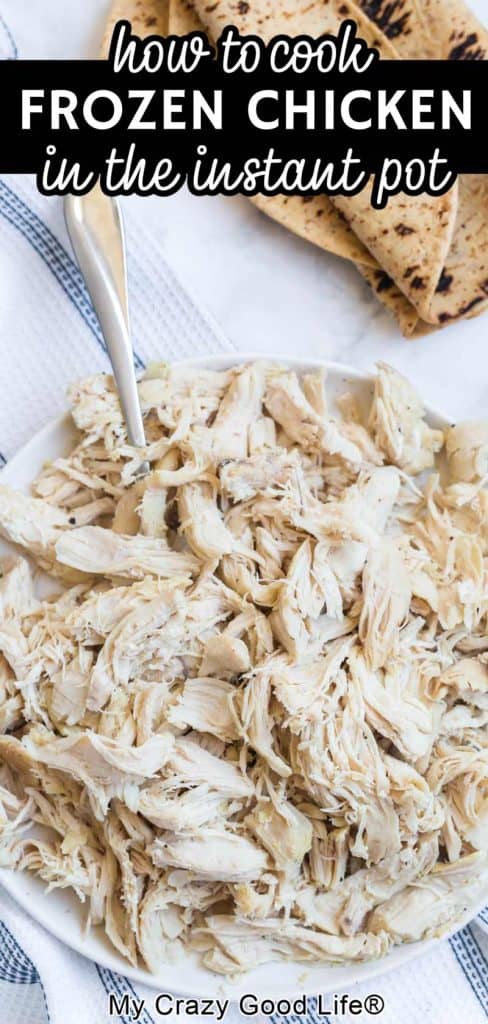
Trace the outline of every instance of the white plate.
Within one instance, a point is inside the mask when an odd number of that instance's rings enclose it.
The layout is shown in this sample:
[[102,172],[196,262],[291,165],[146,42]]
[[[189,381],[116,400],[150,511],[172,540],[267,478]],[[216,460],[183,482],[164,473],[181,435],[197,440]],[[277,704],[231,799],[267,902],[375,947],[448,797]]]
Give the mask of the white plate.
[[[0,873],[0,880],[12,897],[34,918],[60,940],[76,951],[106,967],[159,990],[198,996],[213,996],[217,994],[234,999],[249,991],[262,998],[289,997],[303,993],[332,992],[378,976],[432,949],[439,940],[432,940],[395,947],[382,960],[340,967],[289,962],[267,964],[248,973],[236,982],[225,980],[203,968],[194,954],[185,954],[176,962],[165,965],[156,975],[132,967],[113,949],[100,928],[83,935],[84,909],[74,894],[59,889],[47,894],[43,882],[28,873],[17,873],[2,869]],[[34,437],[8,464],[0,473],[0,480],[26,492],[45,461],[68,453],[74,435],[70,419],[66,416],[50,424]],[[346,390],[352,390],[365,402],[372,394],[372,378],[341,364],[294,360],[285,357],[279,360],[273,359],[304,372],[325,366],[327,370],[327,390],[331,402]],[[237,355],[185,361],[179,365],[222,369],[263,355]],[[453,933],[475,916],[488,900],[488,892],[484,899],[470,908],[449,934]],[[448,420],[428,407],[428,421],[434,427],[446,427]],[[0,555],[9,547],[0,541]]]

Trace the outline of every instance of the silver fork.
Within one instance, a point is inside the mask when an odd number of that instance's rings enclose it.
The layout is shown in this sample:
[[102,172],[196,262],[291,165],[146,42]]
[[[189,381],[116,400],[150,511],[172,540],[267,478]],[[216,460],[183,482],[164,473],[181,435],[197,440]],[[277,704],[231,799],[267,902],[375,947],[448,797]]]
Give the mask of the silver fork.
[[[74,252],[99,321],[111,362],[126,425],[129,444],[144,450],[145,444],[144,428],[135,375],[133,350],[130,335],[124,229],[120,207],[117,199],[105,195],[97,185],[84,196],[66,195],[64,202],[64,211],[67,228]],[[136,474],[139,478],[149,472],[150,466],[141,453],[141,465]]]

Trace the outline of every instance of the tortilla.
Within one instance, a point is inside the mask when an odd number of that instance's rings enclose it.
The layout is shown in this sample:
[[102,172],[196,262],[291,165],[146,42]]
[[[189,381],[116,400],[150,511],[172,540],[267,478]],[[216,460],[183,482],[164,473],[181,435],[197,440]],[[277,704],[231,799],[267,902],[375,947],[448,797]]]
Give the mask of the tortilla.
[[444,195],[435,198],[428,196],[409,196],[402,193],[391,198],[386,208],[381,210],[372,209],[370,202],[372,187],[370,182],[360,193],[352,197],[334,196],[334,204],[342,213],[353,230],[374,255],[381,267],[396,284],[416,309],[419,316],[429,322],[432,316],[431,307],[437,286],[447,259],[453,236],[458,200],[458,188],[454,188]]
[[[415,308],[420,317],[430,320],[430,306],[449,251],[457,212],[458,190],[456,185],[443,197],[394,195],[384,210],[374,210],[370,204],[371,184],[356,196],[334,196],[328,202],[339,211],[382,269]],[[316,37],[327,32],[336,33],[345,18],[352,17],[358,23],[358,31],[368,44],[376,46],[382,57],[391,59],[399,57],[391,44],[370,19],[366,17],[354,3],[332,0],[325,6],[320,0],[304,0],[290,7],[291,0],[251,0],[245,3],[233,0],[218,0],[209,6],[208,0],[193,0],[194,6],[211,38],[217,39],[226,24],[233,22],[242,33],[257,34],[266,41],[286,31]]]
[[[370,266],[376,266],[376,260],[354,234],[326,196],[299,197],[259,195],[250,199],[260,210],[301,237],[336,255]],[[170,32],[181,34],[195,30],[197,26],[207,31],[214,40],[219,36],[224,25],[232,20],[242,32],[246,31],[246,9],[252,5],[242,3],[228,4],[221,16],[218,4],[187,0],[170,0]],[[339,25],[339,6],[343,9],[342,17],[353,16],[361,20],[362,16],[355,6],[334,0],[327,12],[324,28],[324,6],[319,2],[312,4],[304,13],[304,32],[311,16],[316,18],[316,31],[311,30],[309,34],[317,34],[321,31],[331,31]],[[371,45],[383,46],[385,56],[394,56],[394,49],[365,18],[364,23],[364,33],[369,33]],[[273,31],[288,31],[288,11],[284,16],[285,20],[278,27],[273,14]],[[293,7],[293,32],[300,33],[301,29],[297,10]],[[272,2],[263,5],[271,12],[274,6]],[[269,37],[269,33],[259,30],[260,35]],[[266,10],[262,19],[269,19]],[[227,13],[232,9],[232,19]]]
[[250,199],[263,212],[295,234],[325,250],[342,257],[372,267],[377,267],[377,262],[357,237],[347,223],[332,205],[326,196],[313,196],[309,197],[281,195],[265,196],[260,194]]
[[[300,237],[335,255],[352,260],[383,306],[394,315],[404,336],[409,337],[417,330],[418,314],[406,297],[397,287],[339,214],[327,196],[306,197],[258,195],[249,199],[259,209],[273,220]],[[170,0],[169,30],[171,34],[184,34],[204,27],[195,13],[191,0]]]
[[[370,265],[375,266],[376,262],[372,256],[332,205],[326,196],[311,197],[289,196],[269,196],[259,195],[250,199],[262,212],[302,238],[338,256]],[[169,35],[184,35],[204,28],[190,0],[170,0],[169,19]]]
[[266,42],[281,34],[306,34],[316,38],[325,33],[336,34],[342,22],[347,19],[353,19],[358,25],[358,34],[371,46],[377,47],[382,57],[394,59],[397,55],[396,50],[386,37],[369,18],[365,16],[357,5],[349,0],[304,0],[228,0],[214,0],[213,4],[205,0],[193,0],[193,6],[206,30],[214,40],[220,36],[225,25],[234,24],[242,34],[257,34]]
[[[419,53],[426,59],[435,59],[437,44],[428,19],[425,10],[427,0],[379,0],[356,0],[357,4],[366,16],[378,26],[388,39],[392,41],[398,53],[405,59],[419,59]],[[400,38],[402,42],[402,48],[397,44]]]
[[[418,317],[435,326],[442,326],[452,320],[475,315],[488,305],[488,182],[485,176],[466,176],[446,196],[393,197],[384,211],[374,210],[369,203],[370,187],[356,197],[333,197],[328,204],[340,211],[395,287],[381,292],[382,301],[400,311],[403,329],[412,332],[414,319],[396,292],[401,292],[417,310]],[[485,56],[488,51],[487,33],[460,0],[426,0],[422,6],[415,0],[360,0],[361,7],[377,27],[393,39],[399,54],[404,58],[471,59]],[[354,16],[358,22],[360,34],[371,44],[371,33],[350,6],[329,4],[324,18],[324,7],[317,3],[290,10],[285,0],[255,0],[244,5],[227,0],[209,6],[204,0],[193,0],[207,29],[215,39],[226,22],[235,22],[241,31],[255,32],[266,38],[289,28],[292,21],[294,33],[305,32],[311,35],[334,30],[331,19]],[[305,228],[303,206],[284,209],[282,205],[274,204],[273,214],[303,237],[310,237],[310,230]],[[334,218],[332,212],[325,221],[324,246],[334,251],[334,245],[328,245]],[[369,282],[383,279],[379,275],[364,273]],[[341,255],[352,257],[352,251],[341,246]],[[321,239],[313,232],[310,239],[321,245]],[[382,56],[387,56],[384,44],[378,47]]]
[[473,60],[486,59],[488,55],[488,32],[464,2],[464,0],[424,0],[424,16],[427,23],[429,33],[436,44],[435,58],[450,60]]
[[131,22],[133,32],[141,37],[152,35],[166,35],[168,26],[169,0],[113,0],[103,38],[100,53],[101,58],[107,58],[114,26],[118,20],[127,20]]
[[[488,175],[462,175],[459,179],[457,215],[450,246],[433,294],[414,304],[427,321],[437,326],[443,326],[454,320],[476,316],[488,308]],[[425,0],[421,6],[417,0],[359,0],[360,6],[386,34],[393,37],[400,56],[421,59],[486,59],[488,55],[488,32],[461,0]],[[368,245],[365,235],[359,230],[360,237]],[[375,253],[384,266],[381,254]],[[352,219],[350,224],[358,230]]]
[[[369,188],[356,197],[332,197],[257,196],[250,199],[263,212],[299,236],[328,251],[353,261],[383,304],[394,313],[405,336],[422,335],[455,319],[477,315],[488,303],[488,176],[462,177],[460,186],[441,198],[392,196],[385,211],[373,210],[369,203]],[[253,32],[267,39],[281,31],[296,34],[303,32],[312,36],[336,31],[343,18],[351,17],[358,23],[360,35],[380,50],[382,57],[474,59],[488,54],[488,34],[460,0],[395,0],[358,0],[358,4],[333,0],[326,6],[319,0],[291,4],[293,0],[220,0],[210,5],[207,0],[138,0],[119,0],[112,12],[112,23],[121,16],[129,17],[138,34],[148,34],[147,15],[163,19],[162,8],[169,6],[168,33],[180,35],[203,29],[215,40],[227,23],[236,24],[242,33]],[[165,32],[152,26],[150,32]]]
[[488,307],[488,175],[462,175],[459,182],[459,200],[457,220],[451,246],[431,304],[429,321],[441,326],[458,319],[469,318],[478,315]]
[[170,0],[169,5],[168,34],[180,36],[188,34],[194,31],[203,31],[203,27],[201,22],[196,13],[190,0]]
[[358,270],[374,292],[379,301],[396,319],[403,335],[408,338],[417,336],[419,325],[425,322],[419,320],[418,313],[405,296],[397,287],[392,279],[380,268],[367,267],[363,264],[356,264]]

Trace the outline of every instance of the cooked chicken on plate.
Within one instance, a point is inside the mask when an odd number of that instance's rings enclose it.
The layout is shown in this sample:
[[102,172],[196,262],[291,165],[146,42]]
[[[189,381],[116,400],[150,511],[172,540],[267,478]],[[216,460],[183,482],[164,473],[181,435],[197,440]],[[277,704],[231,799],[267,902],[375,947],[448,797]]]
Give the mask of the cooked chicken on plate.
[[[156,365],[139,382],[151,473],[138,477],[140,455],[129,445],[113,380],[102,374],[75,385],[70,395],[78,439],[72,454],[47,464],[27,497],[0,483],[0,532],[15,552],[3,561],[0,583],[0,865],[34,872],[52,888],[71,887],[85,905],[87,925],[102,925],[115,948],[130,961],[155,971],[178,951],[192,948],[212,971],[233,975],[273,959],[336,963],[383,956],[393,944],[440,935],[488,890],[488,424],[470,423],[434,430],[413,387],[391,367],[380,364],[368,408],[349,392],[332,408],[322,370],[299,376],[285,366],[255,362],[223,371]],[[38,567],[58,581],[53,595],[42,599],[35,580]]]

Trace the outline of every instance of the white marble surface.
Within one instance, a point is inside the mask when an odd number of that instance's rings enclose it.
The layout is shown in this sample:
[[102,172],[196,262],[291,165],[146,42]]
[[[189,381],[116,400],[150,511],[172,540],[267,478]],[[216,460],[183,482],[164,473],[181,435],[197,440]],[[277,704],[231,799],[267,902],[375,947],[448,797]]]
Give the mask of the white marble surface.
[[[455,325],[415,342],[403,340],[391,316],[385,313],[352,266],[298,239],[264,217],[243,198],[197,198],[183,192],[165,199],[132,197],[124,201],[154,236],[163,254],[195,297],[207,306],[239,350],[306,355],[333,359],[370,369],[378,359],[385,359],[408,374],[418,385],[425,398],[452,418],[488,416],[488,315]],[[21,56],[64,57],[94,55],[109,0],[67,0],[62,6],[58,0],[36,0],[35,13],[27,22],[21,48]],[[2,12],[6,18],[18,8],[18,0],[3,0]],[[480,17],[488,16],[488,0],[471,0]],[[60,7],[69,15],[60,23]]]

